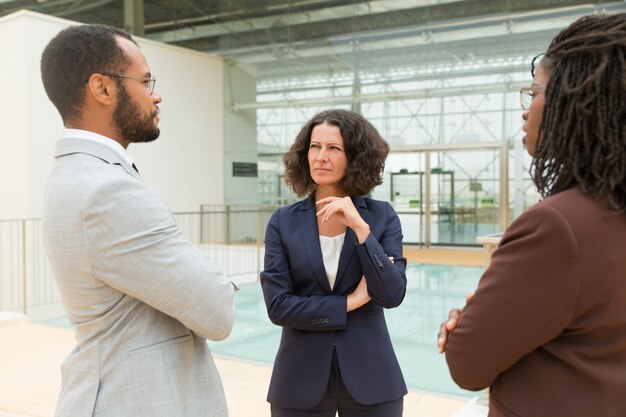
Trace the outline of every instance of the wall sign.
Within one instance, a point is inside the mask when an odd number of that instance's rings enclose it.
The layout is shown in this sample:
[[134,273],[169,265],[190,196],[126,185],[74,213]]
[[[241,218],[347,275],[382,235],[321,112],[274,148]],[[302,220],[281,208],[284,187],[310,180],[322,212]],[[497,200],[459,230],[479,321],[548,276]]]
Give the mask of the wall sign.
[[233,177],[257,177],[257,163],[233,162],[232,165],[232,173]]

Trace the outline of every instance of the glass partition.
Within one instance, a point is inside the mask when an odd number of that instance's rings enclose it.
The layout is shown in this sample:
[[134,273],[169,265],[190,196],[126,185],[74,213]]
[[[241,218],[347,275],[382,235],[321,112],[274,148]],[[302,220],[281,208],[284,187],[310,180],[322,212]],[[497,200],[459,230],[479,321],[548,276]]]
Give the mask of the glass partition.
[[508,142],[481,143],[444,146],[417,146],[412,149],[392,149],[386,164],[397,169],[386,173],[384,183],[371,194],[373,198],[389,200],[399,215],[403,228],[405,244],[457,246],[476,245],[476,236],[502,232],[508,224],[510,215],[508,177]]
[[431,245],[475,245],[476,236],[500,232],[499,206],[500,202],[500,181],[505,179],[500,178],[499,169],[500,164],[498,151],[494,149],[484,150],[436,152],[431,155],[430,195],[431,215]]

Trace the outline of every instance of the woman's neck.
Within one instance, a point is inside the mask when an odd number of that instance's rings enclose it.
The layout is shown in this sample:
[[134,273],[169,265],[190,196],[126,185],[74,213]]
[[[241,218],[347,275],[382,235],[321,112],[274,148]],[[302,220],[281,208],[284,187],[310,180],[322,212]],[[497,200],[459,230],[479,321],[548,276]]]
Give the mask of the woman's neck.
[[339,187],[333,186],[318,186],[315,192],[315,201],[319,201],[321,199],[328,197],[344,197],[349,195],[343,191]]

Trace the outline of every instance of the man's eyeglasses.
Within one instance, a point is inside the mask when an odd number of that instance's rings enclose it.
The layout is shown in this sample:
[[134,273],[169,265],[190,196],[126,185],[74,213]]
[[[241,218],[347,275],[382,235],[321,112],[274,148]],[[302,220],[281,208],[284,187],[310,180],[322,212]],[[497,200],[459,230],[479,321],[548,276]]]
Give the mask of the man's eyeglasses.
[[124,78],[138,80],[143,82],[148,90],[149,90],[149,94],[152,95],[155,87],[156,82],[156,78],[149,78],[145,77],[135,76],[120,74],[101,74],[109,77]]
[[528,110],[530,107],[536,95],[536,91],[545,91],[546,86],[542,86],[536,85],[537,86],[525,87],[520,88],[520,100],[521,106],[523,110]]

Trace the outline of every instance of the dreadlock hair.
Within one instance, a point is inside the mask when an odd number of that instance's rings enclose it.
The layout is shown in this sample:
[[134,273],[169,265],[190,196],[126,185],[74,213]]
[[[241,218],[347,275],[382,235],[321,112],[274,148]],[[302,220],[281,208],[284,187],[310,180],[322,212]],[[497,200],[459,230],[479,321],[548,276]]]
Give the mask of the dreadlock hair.
[[589,198],[605,200],[610,208],[623,212],[626,208],[626,12],[612,15],[589,15],[579,19],[561,32],[554,38],[539,65],[550,74],[550,78],[546,88],[543,114],[538,135],[539,139],[531,168],[531,173],[534,183],[544,198],[578,185]]

